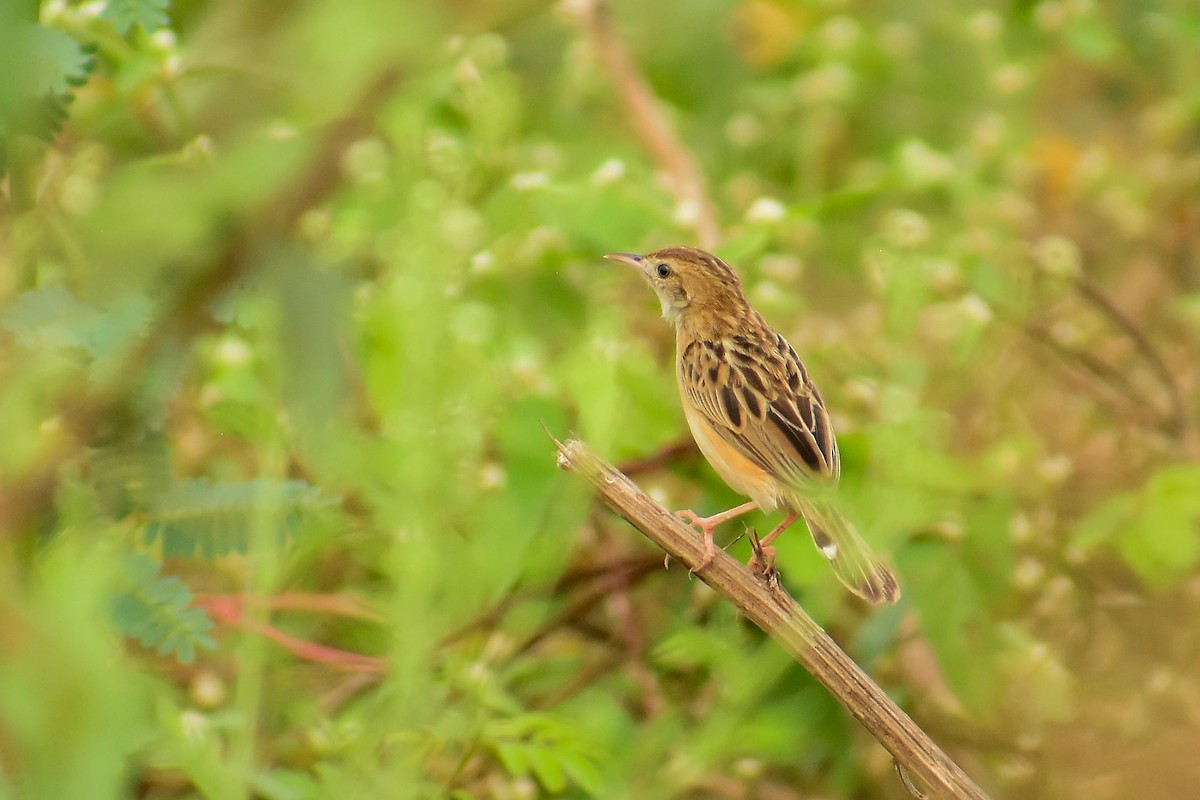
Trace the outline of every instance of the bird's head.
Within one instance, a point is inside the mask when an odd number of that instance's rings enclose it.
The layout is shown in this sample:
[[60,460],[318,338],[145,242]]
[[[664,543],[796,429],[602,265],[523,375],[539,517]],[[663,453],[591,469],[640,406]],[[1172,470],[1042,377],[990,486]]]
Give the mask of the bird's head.
[[671,247],[643,255],[624,253],[609,254],[604,257],[636,269],[650,285],[660,300],[663,317],[677,326],[709,314],[726,315],[742,308],[746,303],[737,274],[719,258],[699,249],[687,247]]

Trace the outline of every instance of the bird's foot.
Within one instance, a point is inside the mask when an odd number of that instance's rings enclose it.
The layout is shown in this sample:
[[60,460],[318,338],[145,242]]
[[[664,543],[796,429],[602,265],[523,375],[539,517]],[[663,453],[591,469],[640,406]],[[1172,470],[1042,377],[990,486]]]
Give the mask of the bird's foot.
[[751,531],[750,538],[752,551],[752,555],[748,563],[748,567],[755,576],[768,585],[777,584],[779,580],[779,571],[775,568],[776,548],[762,543],[756,532]]
[[714,539],[715,528],[724,520],[716,520],[712,517],[702,517],[690,510],[676,511],[676,516],[701,533],[704,537],[705,547],[704,553],[699,563],[688,572],[694,574],[708,567],[714,558],[717,550]]

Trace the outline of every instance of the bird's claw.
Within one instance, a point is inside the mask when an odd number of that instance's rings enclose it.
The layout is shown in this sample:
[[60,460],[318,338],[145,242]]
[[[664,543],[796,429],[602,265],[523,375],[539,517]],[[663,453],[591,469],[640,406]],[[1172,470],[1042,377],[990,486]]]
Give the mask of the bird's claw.
[[770,585],[778,583],[780,579],[779,572],[775,567],[776,553],[776,548],[768,545],[764,547],[756,531],[751,530],[749,534],[752,550],[752,555],[748,563],[751,573],[764,582]]
[[707,568],[715,557],[717,549],[713,536],[716,525],[709,523],[707,519],[698,515],[693,511],[689,509],[675,512],[675,516],[703,535],[705,542],[705,548],[703,556],[698,564],[689,570],[689,574],[694,574]]

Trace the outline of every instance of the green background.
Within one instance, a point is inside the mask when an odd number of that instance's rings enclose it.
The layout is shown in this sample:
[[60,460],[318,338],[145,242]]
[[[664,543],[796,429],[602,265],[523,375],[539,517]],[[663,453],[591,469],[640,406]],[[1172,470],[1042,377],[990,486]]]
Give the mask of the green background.
[[[691,448],[673,381],[673,337],[646,286],[600,256],[703,241],[694,221],[604,58],[589,0],[420,2],[388,0],[115,0],[99,3],[20,1],[0,15],[0,798],[905,798],[886,753],[767,638],[558,471],[547,434],[579,434],[668,506],[710,513],[740,502]],[[905,595],[897,606],[872,610],[846,593],[800,530],[779,540],[782,578],[797,598],[994,798],[1189,797],[1200,784],[1200,474],[1196,391],[1200,350],[1200,10],[1189,0],[1017,2],[708,0],[614,1],[612,28],[700,176],[721,229],[714,249],[742,273],[750,299],[795,344],[831,408],[842,451],[847,512],[897,567]]]

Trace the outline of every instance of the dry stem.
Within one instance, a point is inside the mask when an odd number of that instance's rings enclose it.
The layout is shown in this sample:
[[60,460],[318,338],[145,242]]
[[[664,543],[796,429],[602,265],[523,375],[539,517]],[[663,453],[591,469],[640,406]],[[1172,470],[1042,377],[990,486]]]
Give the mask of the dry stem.
[[[820,628],[777,582],[759,578],[725,553],[720,552],[699,577],[775,640],[830,691],[841,704],[892,754],[896,764],[928,789],[932,797],[987,800],[987,796],[873,680]],[[582,441],[572,439],[564,443],[556,441],[559,466],[583,477],[593,485],[605,503],[673,557],[691,568],[699,562],[703,554],[703,541],[688,526],[644,493],[626,476],[593,453]]]
[[637,134],[667,177],[671,189],[681,206],[694,212],[694,226],[699,246],[711,250],[719,243],[720,231],[716,210],[708,195],[705,178],[693,155],[676,134],[628,47],[613,24],[607,2],[603,0],[581,0],[575,4],[582,27],[605,68]]

